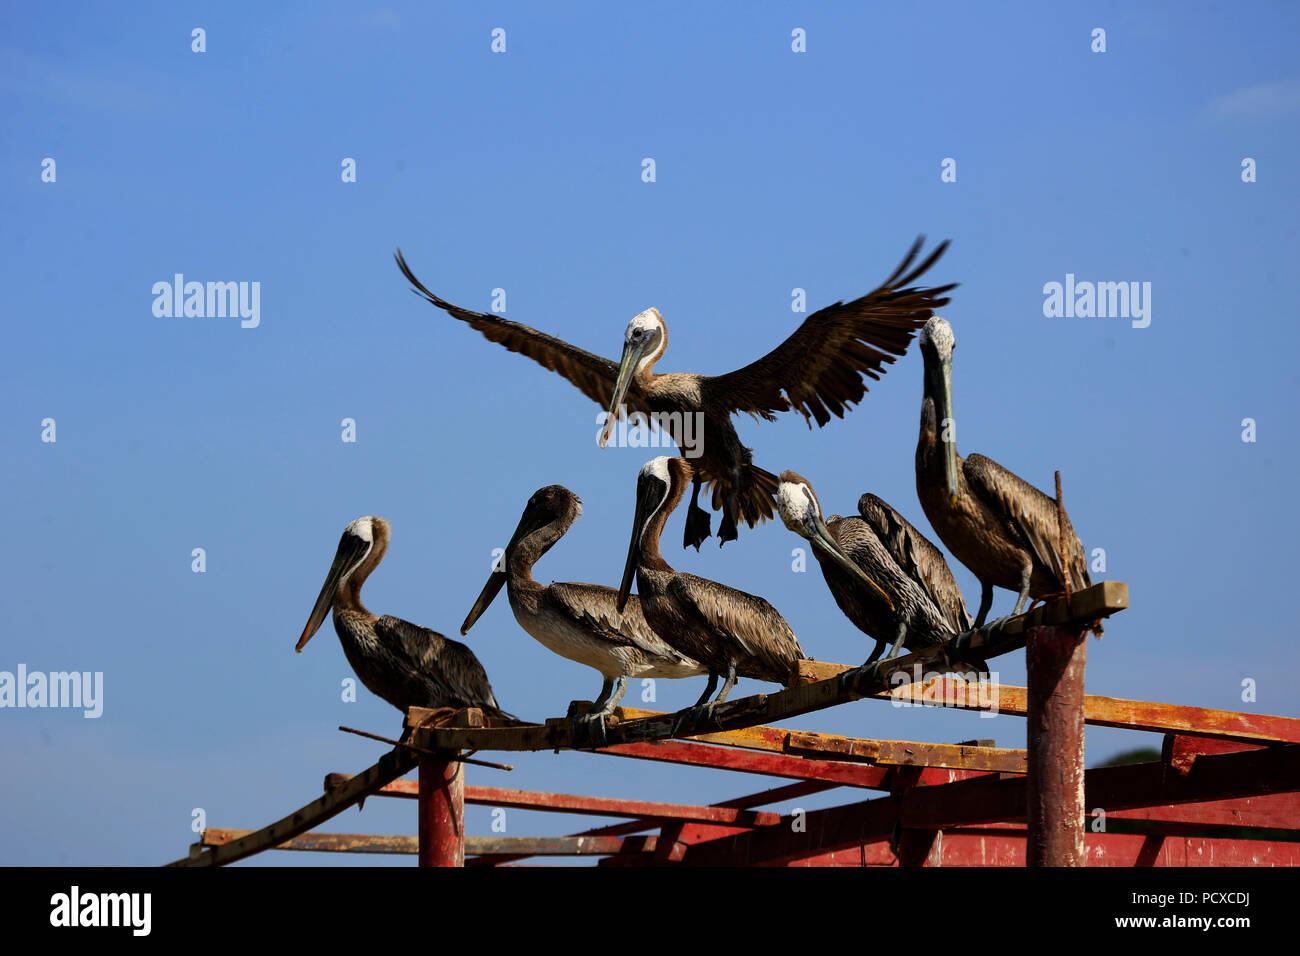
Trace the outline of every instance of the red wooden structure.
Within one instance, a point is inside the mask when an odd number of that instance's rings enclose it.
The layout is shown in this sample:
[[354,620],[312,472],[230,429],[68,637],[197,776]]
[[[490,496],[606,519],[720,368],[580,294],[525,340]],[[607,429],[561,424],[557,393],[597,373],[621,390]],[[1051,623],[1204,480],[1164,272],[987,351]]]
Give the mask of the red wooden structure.
[[[1084,695],[1085,625],[1127,607],[1127,588],[1118,582],[1106,582],[1012,620],[993,636],[976,635],[966,644],[904,656],[894,670],[1027,649],[1029,688],[973,683],[960,677],[936,676],[891,688],[889,677],[826,663],[803,662],[787,690],[727,702],[708,727],[688,727],[689,740],[670,739],[670,716],[621,707],[600,742],[573,739],[568,719],[537,725],[492,726],[474,709],[425,727],[438,714],[412,709],[412,746],[395,748],[361,775],[327,775],[324,796],[260,831],[208,828],[179,865],[225,865],[266,849],[415,854],[423,866],[499,866],[534,857],[591,856],[601,865],[925,866],[930,865],[1083,865],[1096,866],[1300,865],[1300,719]],[[706,807],[465,785],[465,751],[537,751],[575,747],[613,756],[717,768],[794,781]],[[862,739],[782,729],[768,723],[868,696],[1026,716],[1027,749]],[[471,837],[464,833],[464,804],[626,819],[563,837]],[[418,837],[308,832],[369,795],[417,800]],[[1165,733],[1164,751],[1159,761],[1084,771],[1081,737],[1086,724]],[[786,816],[759,808],[835,788],[867,790],[839,806]],[[418,766],[418,782],[398,779]]]

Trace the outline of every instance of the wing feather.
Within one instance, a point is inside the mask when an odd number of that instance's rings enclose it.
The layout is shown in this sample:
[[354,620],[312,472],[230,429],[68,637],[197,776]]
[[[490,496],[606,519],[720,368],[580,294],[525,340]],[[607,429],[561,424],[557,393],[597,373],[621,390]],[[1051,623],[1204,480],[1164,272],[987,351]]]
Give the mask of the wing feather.
[[[1040,564],[1050,569],[1062,586],[1066,578],[1058,548],[1059,534],[1056,501],[1008,470],[982,455],[972,454],[964,459],[962,469],[968,485],[1015,531]],[[1065,522],[1068,569],[1072,590],[1080,590],[1091,585],[1082,545],[1067,516]]]
[[[518,322],[462,308],[440,298],[427,289],[413,274],[399,249],[395,255],[398,266],[422,298],[479,331],[490,341],[500,344],[509,350],[530,358],[547,369],[558,373],[572,383],[585,395],[606,409],[611,401],[618,370],[618,364]],[[651,409],[634,381],[629,388],[625,403],[632,410],[648,414]]]
[[940,549],[936,546],[890,505],[875,495],[868,493],[861,496],[858,506],[859,514],[872,528],[889,553],[908,576],[925,590],[935,604],[944,614],[954,632],[961,632],[971,628],[973,620],[965,604],[963,596]]
[[668,592],[681,608],[690,612],[715,638],[734,644],[757,667],[747,668],[743,660],[738,667],[738,673],[784,683],[795,663],[806,656],[788,623],[765,599],[729,588],[688,574],[679,573],[669,582]]
[[443,700],[431,702],[431,706],[478,707],[491,714],[508,718],[512,716],[501,710],[492,691],[485,669],[468,647],[439,633],[396,617],[385,615],[375,621],[375,633],[394,656],[404,657],[412,670],[438,689]]
[[543,599],[549,609],[578,622],[580,626],[598,633],[611,644],[637,648],[649,657],[662,659],[670,663],[688,666],[696,662],[663,641],[645,620],[638,596],[631,595],[622,615],[617,610],[617,590],[603,586],[580,583],[564,583],[556,582],[545,588]]
[[910,286],[937,261],[949,245],[946,239],[913,269],[924,238],[918,238],[898,268],[879,288],[851,302],[839,302],[811,314],[787,340],[767,355],[736,371],[702,379],[701,387],[714,408],[744,412],[771,421],[777,413],[793,409],[822,426],[862,399],[868,389],[863,377],[878,381],[897,357],[905,353],[916,331],[949,299],[945,295],[955,284],[932,288]]

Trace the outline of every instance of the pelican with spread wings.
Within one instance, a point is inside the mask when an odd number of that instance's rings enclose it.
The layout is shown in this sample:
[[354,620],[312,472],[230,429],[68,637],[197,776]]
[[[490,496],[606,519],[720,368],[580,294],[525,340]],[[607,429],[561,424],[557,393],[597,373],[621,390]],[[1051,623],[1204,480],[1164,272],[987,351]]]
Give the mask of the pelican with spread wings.
[[949,242],[942,242],[916,266],[924,238],[918,238],[899,267],[873,292],[848,302],[838,302],[811,314],[785,342],[755,362],[729,373],[713,376],[685,373],[656,374],[652,369],[667,349],[668,332],[661,313],[652,307],[636,315],[626,328],[621,360],[616,363],[512,320],[461,308],[434,295],[415,277],[398,249],[395,261],[420,296],[514,352],[519,352],[564,377],[608,411],[599,441],[603,448],[622,410],[642,420],[653,418],[686,453],[686,429],[703,419],[700,455],[692,460],[695,477],[685,531],[685,547],[698,546],[710,535],[709,515],[697,504],[702,482],[709,482],[713,510],[724,510],[718,534],[721,543],[735,539],[740,520],[751,527],[774,516],[778,477],[752,464],[752,451],[742,444],[730,419],[737,411],[770,421],[780,412],[795,410],[821,427],[862,399],[868,388],[864,376],[877,381],[909,344],[955,284],[932,288],[911,286],[941,257]]

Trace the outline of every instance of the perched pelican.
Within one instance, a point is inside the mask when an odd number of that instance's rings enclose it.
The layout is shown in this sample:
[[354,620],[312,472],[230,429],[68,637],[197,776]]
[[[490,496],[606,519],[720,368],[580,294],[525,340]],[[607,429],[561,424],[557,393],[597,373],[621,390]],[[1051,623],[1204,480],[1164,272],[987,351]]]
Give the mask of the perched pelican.
[[951,629],[958,634],[970,630],[973,623],[962,594],[941,551],[893,508],[873,493],[864,493],[858,501],[858,513],[871,527],[892,558],[907,575],[924,589],[934,603],[944,614]]
[[605,678],[594,711],[576,721],[589,724],[598,741],[603,735],[603,719],[613,711],[625,693],[629,677],[681,678],[706,673],[706,668],[661,640],[644,618],[639,600],[633,596],[623,609],[616,608],[618,593],[614,588],[584,583],[553,583],[545,587],[532,578],[532,567],[567,531],[582,513],[581,499],[560,484],[541,488],[531,497],[502,558],[501,570],[494,570],[460,629],[465,635],[506,584],[509,603],[520,626],[552,652],[594,668]]
[[[696,705],[680,713],[672,731],[676,734],[684,720],[711,716],[714,706],[724,701],[740,675],[785,684],[793,667],[805,655],[789,625],[766,600],[693,575],[674,571],[660,555],[659,542],[666,520],[681,500],[693,476],[691,467],[684,459],[660,456],[643,466],[638,477],[635,515],[627,559],[618,598],[620,611],[628,602],[634,572],[644,615],[659,636],[683,653],[707,666],[710,680]],[[726,679],[715,701],[705,704],[722,674]]]
[[1059,551],[1060,531],[1055,500],[985,456],[975,454],[962,459],[956,449],[951,380],[954,338],[950,325],[937,315],[926,323],[919,338],[924,364],[924,391],[916,456],[917,493],[932,528],[954,557],[971,570],[982,585],[981,600],[974,626],[982,627],[992,604],[994,585],[1019,592],[1013,614],[1020,613],[1028,599],[1063,593],[1067,577],[1073,591],[1091,585],[1084,550],[1067,516],[1064,530],[1068,553],[1064,569]]
[[[955,627],[947,612],[941,608],[922,577],[913,577],[906,565],[897,560],[871,521],[857,516],[824,518],[820,503],[808,480],[792,471],[782,472],[778,492],[778,509],[786,527],[809,541],[837,605],[854,624],[877,642],[864,666],[877,662],[888,640],[894,644],[886,660],[892,660],[905,645],[913,650],[946,643],[965,627]],[[876,513],[875,501],[894,519],[903,521],[888,505],[873,496],[871,512]],[[960,608],[959,620],[970,621],[963,604]]]
[[[709,514],[697,505],[702,481],[710,483],[713,510],[725,511],[718,533],[720,543],[735,539],[738,520],[751,526],[772,517],[777,477],[753,464],[751,450],[742,445],[731,421],[732,413],[743,412],[772,421],[777,413],[793,409],[822,426],[862,399],[867,389],[863,376],[878,380],[899,355],[904,354],[916,330],[948,299],[943,297],[954,285],[931,288],[909,286],[933,265],[949,244],[946,240],[912,270],[923,243],[918,239],[898,268],[878,289],[848,303],[838,302],[809,316],[789,338],[762,358],[736,371],[716,376],[681,373],[657,374],[652,370],[667,349],[667,327],[657,308],[638,313],[626,327],[621,362],[615,363],[504,317],[465,310],[436,296],[417,280],[398,249],[395,260],[406,277],[424,299],[480,331],[484,336],[562,375],[608,411],[598,442],[604,447],[623,407],[642,420],[649,415],[670,434],[684,454],[693,440],[701,443],[684,537],[685,545],[697,547],[709,534]],[[689,431],[702,420],[702,434]]]
[[[360,603],[361,586],[385,554],[390,538],[390,524],[382,517],[368,516],[356,519],[345,528],[334,560],[295,650],[299,653],[320,627],[332,606],[334,624],[347,660],[365,687],[406,714],[409,707],[456,708],[476,707],[499,720],[515,719],[499,708],[484,669],[469,647],[434,631],[391,616],[376,617]],[[410,728],[404,727],[402,741],[410,735]]]

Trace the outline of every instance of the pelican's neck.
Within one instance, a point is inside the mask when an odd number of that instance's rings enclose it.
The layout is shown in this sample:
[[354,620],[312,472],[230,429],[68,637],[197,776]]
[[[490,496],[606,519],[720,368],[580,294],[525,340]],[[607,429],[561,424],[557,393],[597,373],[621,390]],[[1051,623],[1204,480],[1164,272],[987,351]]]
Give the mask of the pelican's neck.
[[362,604],[360,593],[365,581],[384,556],[388,543],[387,534],[377,534],[372,546],[355,570],[337,587],[334,602],[335,613],[352,612],[373,620],[375,616]]
[[660,552],[660,539],[668,518],[680,502],[686,489],[688,481],[679,478],[678,473],[674,470],[667,495],[656,511],[647,522],[641,538],[641,566],[669,572],[673,571]]
[[512,587],[532,588],[541,586],[532,576],[533,565],[563,536],[576,520],[576,514],[560,514],[546,524],[530,532],[520,539],[510,548],[505,556],[505,563],[509,576],[509,582]]
[[923,397],[917,451],[918,459],[922,453],[922,449],[930,452],[937,446],[939,435],[939,410],[942,406],[943,394],[943,365],[937,358],[933,359],[923,351],[924,368],[923,389]]

